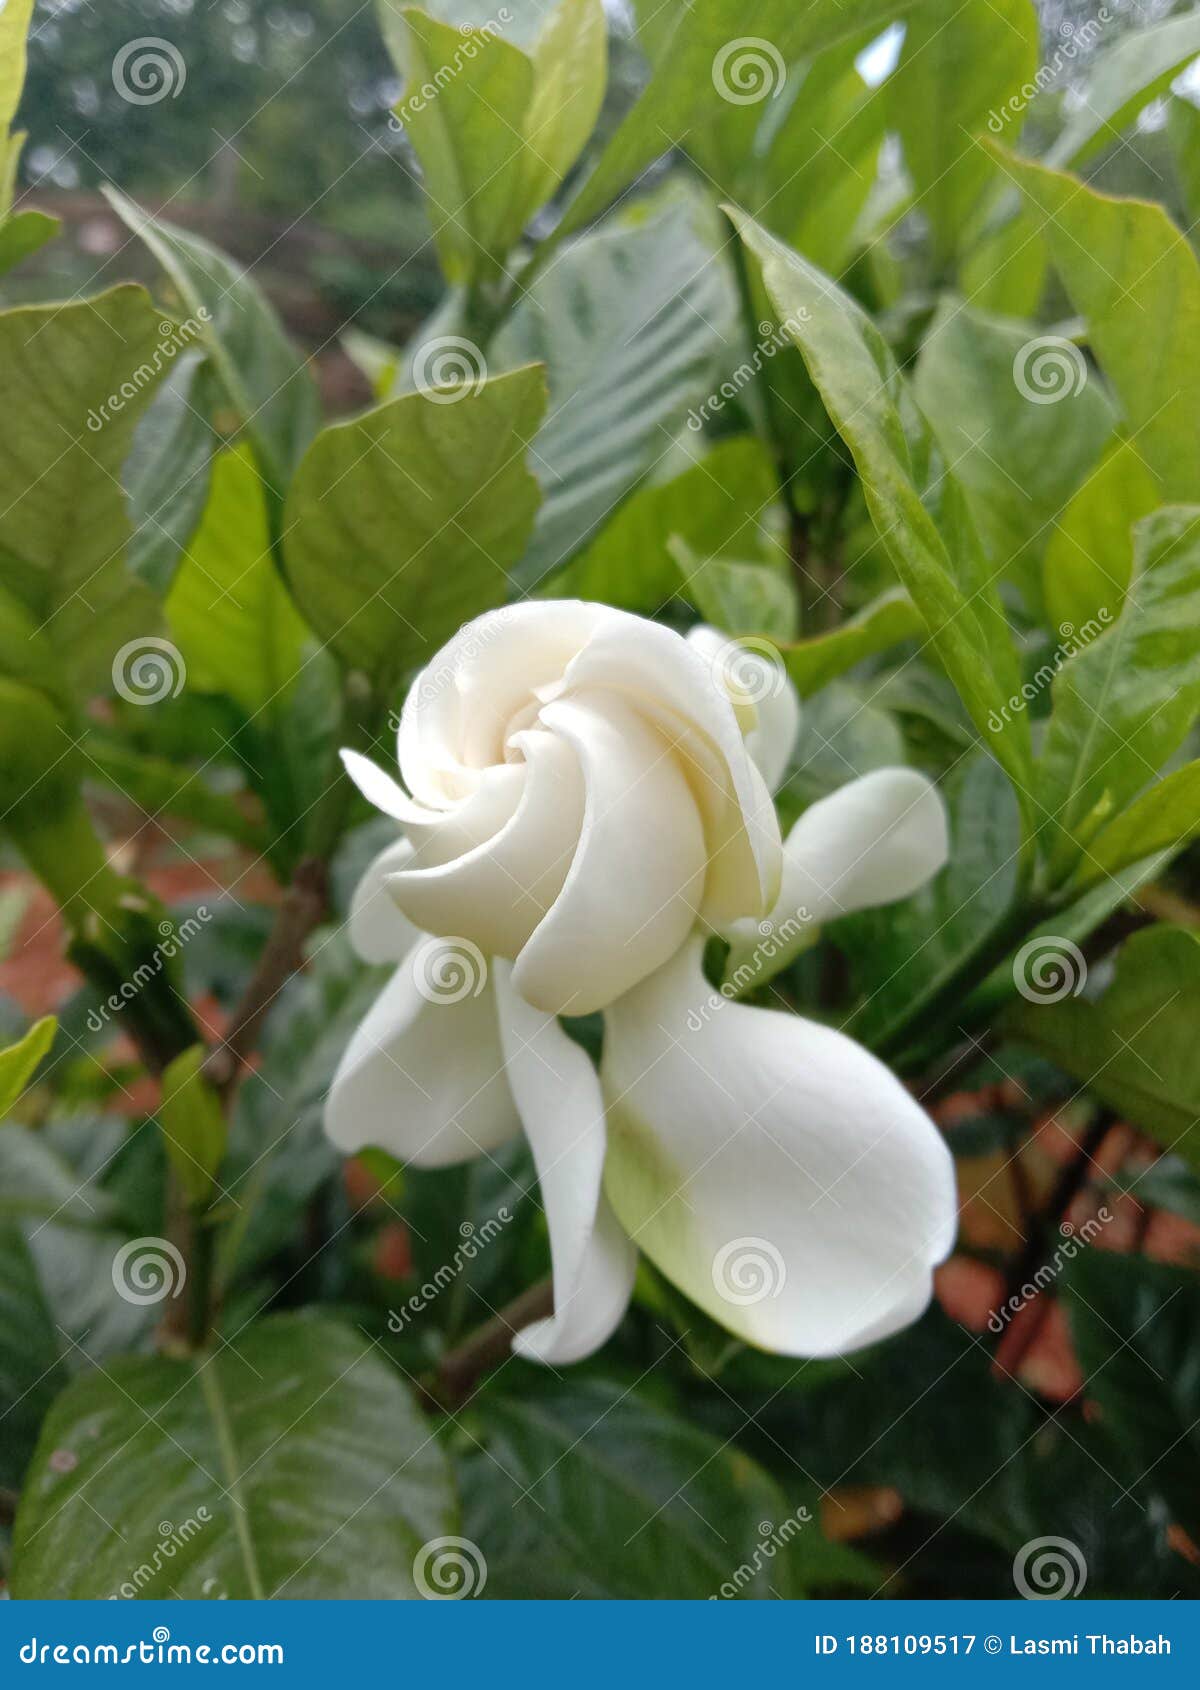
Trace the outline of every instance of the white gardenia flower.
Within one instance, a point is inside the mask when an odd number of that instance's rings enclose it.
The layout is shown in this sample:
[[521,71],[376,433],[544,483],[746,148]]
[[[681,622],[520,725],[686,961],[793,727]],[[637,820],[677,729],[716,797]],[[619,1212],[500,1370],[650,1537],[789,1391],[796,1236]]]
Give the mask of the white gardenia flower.
[[[910,769],[880,769],[810,806],[782,845],[769,788],[783,777],[799,720],[799,704],[782,671],[708,628],[684,637],[630,614],[570,600],[498,610],[466,626],[412,685],[398,732],[403,788],[375,765],[347,753],[347,767],[365,794],[405,830],[367,869],[351,907],[350,936],[365,958],[398,966],[344,1054],[327,1101],[326,1130],[349,1153],[374,1144],[417,1166],[442,1166],[492,1151],[523,1130],[531,1146],[550,1232],[555,1314],[517,1334],[513,1348],[529,1358],[560,1364],[588,1355],[611,1335],[631,1297],[637,1248],[712,1317],[749,1344],[796,1356],[834,1356],[897,1331],[921,1313],[955,1233],[955,1187],[950,1153],[932,1123],[888,1069],[843,1034],[790,1013],[748,1007],[709,987],[700,965],[706,934],[723,933],[755,983],[773,973],[822,920],[907,895],[943,866],[947,848],[944,809],[931,783]],[[600,1009],[606,1026],[600,1073],[556,1017]]]

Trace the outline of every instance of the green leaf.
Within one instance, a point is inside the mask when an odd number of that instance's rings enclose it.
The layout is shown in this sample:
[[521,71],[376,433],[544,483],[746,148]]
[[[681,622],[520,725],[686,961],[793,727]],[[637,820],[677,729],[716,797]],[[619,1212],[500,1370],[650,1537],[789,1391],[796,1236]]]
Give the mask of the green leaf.
[[115,654],[126,640],[153,629],[157,612],[152,595],[130,576],[122,556],[131,530],[118,477],[137,422],[165,365],[158,312],[143,289],[124,285],[94,298],[65,305],[23,307],[0,314],[0,415],[20,421],[19,429],[10,426],[0,470],[0,581],[19,597],[37,621],[74,689],[83,694],[109,676]]
[[252,1598],[400,1598],[416,1596],[412,1563],[424,1544],[454,1528],[454,1504],[445,1459],[399,1377],[361,1336],[329,1319],[284,1315],[261,1321],[214,1354],[186,1359],[126,1358],[77,1381],[55,1403],[36,1452],[14,1530],[11,1589],[18,1596],[93,1598],[115,1595]]
[[544,1384],[524,1371],[521,1392],[490,1389],[472,1405],[471,1418],[483,1449],[462,1468],[466,1532],[488,1559],[487,1596],[562,1599],[573,1597],[698,1599],[725,1594],[750,1599],[787,1598],[861,1577],[863,1562],[821,1537],[815,1489],[805,1484],[796,1501],[782,1491],[749,1457],[690,1423],[653,1407],[633,1392],[595,1380]]
[[57,1024],[55,1017],[47,1016],[37,1021],[16,1044],[0,1051],[0,1116],[7,1115],[19,1098],[52,1045]]
[[1051,256],[1075,308],[1086,320],[1091,345],[1125,409],[1133,443],[1157,477],[1165,500],[1194,500],[1200,491],[1200,272],[1194,252],[1159,204],[1107,196],[1077,181],[987,143],[1005,170],[1013,177],[1039,215]]
[[1067,871],[1101,825],[1112,819],[1179,747],[1200,711],[1200,509],[1172,506],[1144,519],[1135,529],[1135,577],[1121,615],[1091,643],[1077,649],[1057,673],[1052,689],[1052,713],[1040,757],[1040,791],[1046,815],[1042,825],[1053,877]]
[[167,593],[181,556],[199,525],[209,494],[211,460],[219,442],[210,420],[215,402],[215,379],[204,353],[196,350],[182,354],[160,386],[136,429],[122,475],[134,528],[127,555],[130,570],[159,594]]
[[1155,482],[1134,446],[1118,439],[1068,503],[1050,529],[1043,560],[1043,593],[1048,619],[1054,628],[1075,630],[1091,623],[1103,609],[1115,617],[1123,604],[1133,567],[1133,525],[1156,508],[1159,500]]
[[312,638],[273,562],[263,488],[249,450],[244,446],[219,454],[212,467],[210,495],[200,525],[177,572],[165,608],[168,626],[186,662],[188,682],[196,690],[221,693],[233,698],[249,717],[280,705],[302,667],[305,644]]
[[[906,164],[918,193],[918,204],[933,228],[935,261],[953,253],[996,167],[975,140],[993,112],[1003,107],[1034,74],[1039,58],[1038,16],[1030,0],[968,0],[944,15],[940,9],[922,8],[907,22],[900,60],[887,88],[891,120],[902,141]],[[1009,121],[1020,129],[1020,113]]]
[[532,95],[523,125],[523,199],[529,215],[551,197],[582,152],[593,131],[604,100],[607,76],[607,20],[602,0],[561,0],[549,13],[532,47],[534,77]]
[[[1086,361],[1069,342],[1030,335],[1029,329],[987,315],[948,297],[940,306],[923,345],[914,382],[915,395],[962,487],[991,563],[1037,591],[1041,577],[1030,569],[1039,560],[1055,518],[1082,482],[1113,432],[1113,410],[1098,381],[1088,382]],[[1051,403],[1034,374],[1052,370]]]
[[173,1060],[164,1071],[162,1096],[158,1113],[168,1154],[189,1204],[199,1206],[208,1202],[225,1147],[226,1125],[220,1100],[201,1072],[207,1054],[205,1046],[199,1043]]
[[514,574],[518,586],[529,589],[566,561],[596,532],[637,482],[660,462],[693,409],[713,396],[737,336],[737,295],[726,266],[696,228],[691,204],[677,202],[649,221],[630,228],[608,226],[569,245],[532,287],[495,341],[494,354],[500,368],[539,360],[546,363],[551,394],[546,420],[535,442],[533,465],[544,493],[533,541]]
[[526,367],[456,392],[411,393],[321,432],[301,465],[288,502],[286,556],[292,588],[313,629],[353,666],[392,678],[429,657],[464,621],[503,601],[531,529],[539,495],[523,456],[537,428],[545,402],[542,371]]
[[1200,1366],[1195,1339],[1200,1316],[1200,1277],[1193,1271],[1096,1249],[1082,1251],[1069,1265],[1063,1280],[1068,1318],[1085,1380],[1087,1397],[1099,1407],[1101,1433],[1116,1473],[1140,1497],[1163,1498],[1169,1520],[1195,1539],[1200,1533]]
[[1200,108],[1189,98],[1177,95],[1170,98],[1168,105],[1168,132],[1179,189],[1187,216],[1192,226],[1200,215]]
[[1009,1031],[1030,1043],[1157,1142],[1200,1170],[1200,1047],[1194,1034],[1200,1002],[1200,939],[1186,930],[1159,925],[1133,935],[1120,950],[1113,979],[1096,1002],[1081,996],[1046,1002],[1014,1003],[1004,1022]]
[[1118,141],[1141,109],[1167,90],[1175,75],[1200,54],[1200,11],[1193,11],[1127,32],[1108,50],[1095,55],[1079,100],[1061,131],[1045,152],[1043,163],[1056,168],[1082,163],[1095,152]]
[[[993,751],[1011,777],[1025,806],[1031,774],[1028,724],[1022,716],[1007,722],[1001,732],[991,732],[988,720],[1015,688],[1016,670],[1013,642],[968,524],[954,508],[955,485],[947,477],[929,476],[930,490],[923,495],[929,456],[911,398],[880,331],[851,299],[814,268],[736,210],[729,212],[742,238],[760,262],[765,285],[783,324],[799,349],[829,413],[855,459],[872,519],[902,582],[923,619],[933,645],[978,728],[988,731]],[[940,487],[944,507],[934,515],[925,503]]]
[[1177,850],[1200,835],[1200,761],[1193,761],[1176,770],[1151,787],[1093,840],[1071,879],[1071,890],[1084,890],[1127,866],[1162,850]]
[[861,661],[905,640],[919,636],[924,624],[907,593],[898,588],[884,593],[830,632],[780,647],[788,673],[802,697],[808,697]]
[[206,241],[152,217],[115,188],[107,187],[104,195],[124,222],[142,239],[172,281],[189,315],[190,335],[206,346],[229,402],[253,443],[262,473],[280,502],[297,464],[320,423],[319,401],[312,377],[289,342],[272,307],[250,276]]
[[773,642],[784,642],[794,638],[798,613],[794,588],[789,576],[780,570],[763,565],[718,558],[699,559],[678,535],[670,544],[682,577],[681,593],[692,601],[708,624],[734,635],[763,635]]
[[61,220],[37,210],[31,209],[0,219],[0,276],[38,250],[56,236],[61,228]]
[[26,41],[33,14],[34,0],[8,0],[6,6],[0,9],[0,129],[7,129],[11,124],[19,104],[26,71]]
[[781,520],[776,472],[761,444],[750,436],[722,440],[678,475],[644,482],[601,529],[598,535],[566,569],[547,582],[545,590],[559,597],[576,596],[644,613],[656,611],[679,589],[679,570],[671,549],[672,538],[679,538],[695,551],[709,557],[755,558],[777,553]]
[[244,810],[234,797],[207,785],[204,774],[170,759],[143,755],[92,726],[80,747],[87,761],[86,775],[102,780],[141,810],[147,819],[172,814],[241,844],[258,856],[270,848],[265,828]]
[[893,716],[874,702],[875,687],[863,688],[837,678],[806,702],[788,780],[776,798],[789,822],[806,805],[873,769],[905,763],[904,740]]

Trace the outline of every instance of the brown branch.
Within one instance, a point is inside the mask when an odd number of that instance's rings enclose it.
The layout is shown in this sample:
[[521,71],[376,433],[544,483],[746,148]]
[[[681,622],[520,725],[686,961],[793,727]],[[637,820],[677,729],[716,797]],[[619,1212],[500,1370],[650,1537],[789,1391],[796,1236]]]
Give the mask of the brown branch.
[[553,1282],[548,1276],[517,1297],[496,1315],[443,1357],[437,1368],[432,1394],[440,1406],[454,1408],[468,1399],[483,1375],[509,1356],[513,1337],[523,1328],[553,1313]]

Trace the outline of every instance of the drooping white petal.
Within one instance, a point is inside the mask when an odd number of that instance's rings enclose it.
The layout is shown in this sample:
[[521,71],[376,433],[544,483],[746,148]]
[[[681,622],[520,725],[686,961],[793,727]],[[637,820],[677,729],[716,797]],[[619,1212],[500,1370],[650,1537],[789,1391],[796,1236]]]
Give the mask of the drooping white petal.
[[605,1186],[620,1222],[659,1268],[719,1323],[758,1348],[799,1356],[832,1356],[892,1333],[915,1317],[930,1295],[932,1268],[948,1254],[955,1231],[955,1184],[951,1155],[932,1123],[891,1073],[864,1049],[832,1029],[788,1014],[742,1006],[711,990],[702,976],[698,940],[607,1012],[602,1080],[609,1105]]
[[519,1129],[520,1121],[506,1077],[497,1021],[494,987],[479,952],[422,934],[390,980],[355,1033],[340,1062],[326,1103],[325,1124],[330,1139],[347,1153],[375,1145],[417,1166],[436,1167],[463,1161],[506,1142]]
[[402,823],[430,824],[438,820],[437,814],[414,802],[393,778],[368,758],[350,749],[343,749],[340,754],[346,773],[365,798],[384,814]]
[[507,963],[496,963],[495,975],[501,1037],[510,1085],[532,1149],[550,1235],[555,1307],[553,1316],[522,1330],[513,1341],[513,1349],[529,1359],[556,1364],[579,1360],[603,1344],[620,1321],[631,1296],[637,1252],[618,1225],[601,1190],[606,1136],[603,1098],[595,1069],[584,1051],[565,1034],[554,1017],[532,1007],[516,992]]
[[919,771],[899,767],[876,770],[843,786],[805,811],[794,825],[784,844],[780,897],[765,922],[737,922],[728,929],[732,947],[726,977],[741,973],[752,984],[780,970],[807,942],[813,926],[851,912],[904,899],[939,872],[948,858],[946,809],[937,788]]
[[524,785],[516,811],[496,835],[475,848],[438,866],[409,868],[389,878],[388,890],[408,917],[422,930],[447,935],[468,935],[487,955],[516,956],[559,894],[572,863],[584,812],[584,784],[576,755],[567,742],[542,730],[530,730],[513,736],[525,756]]
[[737,653],[736,675],[744,675],[749,669],[752,685],[743,703],[753,708],[739,714],[748,751],[756,764],[769,791],[776,792],[786,774],[800,726],[801,706],[796,688],[778,660],[745,648],[738,649],[739,643],[733,637],[703,623],[689,631],[686,639],[710,665],[728,664],[733,650]]
[[543,706],[540,718],[548,729],[573,748],[583,772],[586,800],[577,848],[560,894],[521,952],[514,974],[514,986],[530,1002],[552,1013],[583,1014],[603,1007],[657,968],[678,948],[693,927],[704,886],[708,858],[699,815],[683,770],[661,735],[644,721],[626,700],[610,693],[580,693]]
[[399,963],[411,949],[421,935],[402,913],[386,889],[385,882],[389,875],[404,868],[413,856],[413,845],[407,838],[401,838],[386,847],[373,858],[360,879],[352,897],[348,920],[349,937],[357,954],[369,963]]

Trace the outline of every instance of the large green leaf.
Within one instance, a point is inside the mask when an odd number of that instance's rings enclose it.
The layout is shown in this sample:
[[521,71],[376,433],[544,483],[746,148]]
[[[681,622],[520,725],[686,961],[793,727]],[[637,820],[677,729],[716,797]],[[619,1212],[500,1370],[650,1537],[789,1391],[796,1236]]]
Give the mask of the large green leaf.
[[250,275],[203,239],[152,217],[111,186],[103,191],[116,212],[144,242],[169,277],[189,314],[189,337],[207,347],[226,396],[254,445],[260,468],[277,499],[281,501],[297,463],[319,425],[320,413],[315,383],[284,334],[276,314]]
[[291,584],[311,626],[353,666],[394,678],[428,657],[465,621],[504,600],[532,526],[539,493],[524,461],[544,406],[544,377],[537,367],[526,367],[468,388],[410,393],[322,432],[303,461],[288,501],[286,553]]
[[524,119],[523,198],[530,211],[536,210],[555,191],[582,152],[594,128],[603,103],[607,77],[607,19],[602,0],[559,0],[531,46],[534,74],[531,102]]
[[568,568],[547,582],[547,590],[560,597],[573,596],[605,602],[633,611],[654,612],[679,589],[679,573],[670,542],[677,537],[705,556],[751,559],[778,552],[781,523],[777,473],[759,441],[743,436],[722,441],[679,474],[643,483]]
[[737,300],[731,275],[710,242],[697,232],[690,203],[675,203],[649,221],[629,228],[609,226],[570,245],[533,286],[495,342],[495,359],[506,367],[536,359],[546,363],[550,388],[549,412],[535,442],[533,464],[544,494],[533,541],[514,576],[528,589],[569,558],[601,525],[632,487],[667,455],[690,413],[713,396],[737,340]]
[[1124,406],[1134,444],[1158,479],[1166,500],[1194,500],[1200,491],[1200,271],[1194,251],[1160,205],[1104,195],[1074,179],[993,147],[995,154],[1035,208],[1054,263],[1077,311],[1085,318],[1092,347]]
[[797,1596],[815,1588],[860,1583],[864,1562],[823,1538],[817,1516],[817,1492],[802,1477],[793,1501],[744,1453],[616,1386],[590,1381],[547,1385],[524,1370],[520,1392],[493,1387],[472,1407],[471,1416],[482,1450],[464,1465],[465,1530],[488,1560],[487,1596],[698,1599],[725,1594],[750,1599]]
[[1057,673],[1052,686],[1052,714],[1040,757],[1040,790],[1045,812],[1042,828],[1054,872],[1072,866],[1080,848],[1136,794],[1178,748],[1200,711],[1200,508],[1168,506],[1136,526],[1134,578],[1122,612],[1096,639],[1078,648]]
[[250,716],[281,701],[301,668],[305,643],[311,637],[273,563],[262,485],[249,450],[244,446],[221,454],[212,467],[211,491],[199,529],[192,537],[166,603],[167,624],[186,662],[189,684],[199,690],[228,694]]
[[1168,88],[1174,77],[1200,54],[1200,9],[1127,31],[1110,49],[1094,57],[1080,98],[1062,129],[1045,153],[1043,163],[1057,168],[1079,164],[1101,148],[1116,143],[1140,110]]
[[1164,1499],[1168,1518],[1195,1539],[1200,1533],[1200,1354],[1195,1339],[1200,1317],[1200,1278],[1195,1271],[1094,1249],[1080,1253],[1069,1265],[1064,1280],[1068,1317],[1084,1379],[1084,1394],[1099,1408],[1101,1433],[1116,1473],[1139,1497]]
[[131,530],[119,479],[136,423],[169,361],[163,356],[160,316],[143,289],[123,285],[93,299],[62,305],[25,307],[0,314],[0,414],[5,420],[5,444],[0,459],[0,582],[17,595],[40,625],[72,685],[82,692],[101,683],[124,641],[155,626],[154,597],[131,576],[122,557]]
[[219,441],[210,420],[215,400],[215,379],[207,357],[198,349],[182,354],[159,388],[136,429],[122,475],[135,530],[128,548],[128,567],[158,593],[167,592],[180,558],[199,524],[208,498],[210,465]]
[[1163,850],[1178,849],[1200,835],[1200,761],[1193,761],[1176,770],[1148,789],[1092,841],[1073,876],[1072,889],[1086,889],[1127,867]]
[[355,1332],[328,1319],[281,1315],[236,1334],[217,1353],[189,1359],[125,1359],[77,1381],[56,1403],[39,1442],[15,1526],[11,1587],[17,1597],[98,1598],[118,1594],[132,1581],[141,1597],[405,1598],[419,1595],[412,1566],[424,1544],[452,1530],[455,1510],[446,1462],[398,1374]]
[[900,589],[893,589],[883,594],[830,632],[799,641],[781,648],[786,668],[802,697],[807,697],[856,664],[902,641],[919,635],[923,627],[922,620],[907,593]]
[[1043,596],[1049,622],[1056,629],[1080,630],[1103,612],[1115,617],[1123,604],[1133,567],[1133,525],[1156,508],[1159,501],[1156,483],[1133,445],[1118,439],[1053,522],[1043,556]]
[[[892,122],[902,141],[907,166],[919,195],[917,203],[932,227],[935,257],[942,258],[953,252],[996,167],[976,141],[991,113],[1004,107],[1032,76],[1039,59],[1038,16],[1030,0],[964,0],[946,16],[938,9],[920,8],[907,23],[901,58],[887,88]],[[1010,121],[1019,129],[1023,103]]]
[[[974,310],[959,301],[946,298],[935,317],[922,348],[915,378],[915,394],[962,486],[991,563],[1035,587],[1040,578],[1030,570],[1047,543],[1053,521],[1094,464],[1113,429],[1113,410],[1098,381],[1088,381],[1086,361],[1069,342],[1031,335],[1029,329]],[[1039,364],[1054,379],[1048,393],[1034,379]]]
[[15,116],[23,87],[26,67],[26,40],[32,17],[35,0],[7,0],[7,4],[0,10],[0,130],[7,129]]
[[1200,1005],[1200,940],[1188,931],[1159,925],[1136,934],[1120,949],[1114,977],[1099,998],[1065,996],[1050,1002],[1026,1001],[1013,1005],[1005,1020],[1010,1031],[1029,1041],[1102,1100],[1123,1113],[1132,1124],[1200,1169],[1200,1045],[1195,1034]]
[[[969,523],[954,510],[956,487],[948,476],[931,473],[927,442],[907,388],[880,331],[851,299],[822,274],[744,215],[731,211],[742,238],[761,265],[764,283],[782,322],[798,348],[829,413],[853,455],[874,524],[902,581],[923,619],[936,652],[977,726],[988,734],[992,751],[1014,780],[1023,802],[1030,783],[1029,731],[1023,715],[1007,719],[999,732],[990,726],[1016,686],[1016,663],[1011,637]],[[940,495],[941,506],[934,512],[927,505]]]
[[6,1115],[17,1101],[50,1048],[54,1038],[56,1023],[54,1016],[46,1016],[36,1022],[16,1044],[0,1051],[0,1117]]

